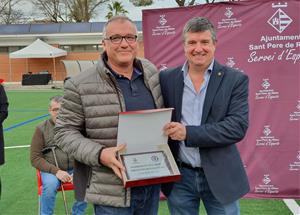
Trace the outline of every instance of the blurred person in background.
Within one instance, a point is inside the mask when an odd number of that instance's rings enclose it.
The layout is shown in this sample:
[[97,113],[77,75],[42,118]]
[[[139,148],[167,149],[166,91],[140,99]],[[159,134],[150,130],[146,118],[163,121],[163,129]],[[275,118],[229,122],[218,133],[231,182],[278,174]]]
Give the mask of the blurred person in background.
[[[55,96],[50,99],[49,110],[50,118],[44,121],[37,126],[33,136],[30,151],[30,157],[32,166],[41,171],[42,183],[41,206],[41,215],[52,215],[54,212],[57,190],[60,186],[62,182],[72,182],[73,167],[74,159],[66,153],[61,150],[54,142],[54,128],[56,120],[57,115],[61,105],[62,96]],[[72,211],[72,215],[82,215],[87,207],[87,203],[83,201],[77,201],[73,203]],[[59,166],[56,166],[55,160],[55,155]],[[51,146],[56,151],[52,152]]]
[[[0,79],[0,166],[4,164],[5,161],[4,156],[4,144],[3,127],[3,123],[6,118],[7,118],[8,114],[8,101],[5,90],[2,84],[5,81],[2,79]],[[0,175],[0,199],[1,197],[1,177]]]

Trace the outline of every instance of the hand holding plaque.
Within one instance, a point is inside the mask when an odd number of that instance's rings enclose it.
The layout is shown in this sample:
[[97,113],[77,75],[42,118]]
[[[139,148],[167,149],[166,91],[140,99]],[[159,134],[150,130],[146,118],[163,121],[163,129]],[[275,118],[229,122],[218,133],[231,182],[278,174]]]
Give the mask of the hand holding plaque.
[[130,187],[161,183],[179,180],[180,174],[176,164],[167,143],[167,137],[163,133],[163,126],[170,121],[172,109],[157,109],[153,110],[140,111],[126,112],[119,113],[118,144],[125,143],[127,144],[127,148],[119,153],[119,159],[125,168],[125,171],[122,171],[122,176],[125,187]]

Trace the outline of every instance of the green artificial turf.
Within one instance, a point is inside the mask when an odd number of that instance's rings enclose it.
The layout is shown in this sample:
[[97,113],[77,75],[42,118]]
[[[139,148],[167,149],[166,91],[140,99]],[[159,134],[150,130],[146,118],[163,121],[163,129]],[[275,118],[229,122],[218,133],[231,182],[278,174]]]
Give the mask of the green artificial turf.
[[[2,181],[2,196],[0,202],[0,215],[32,215],[37,214],[38,208],[37,181],[35,169],[31,167],[29,156],[29,147],[23,148],[10,148],[5,150],[6,156],[6,164],[0,167],[0,174]],[[9,130],[4,133],[6,146],[26,146],[30,145],[32,135],[36,125],[45,118],[30,122],[28,121],[44,115],[48,113],[48,105],[50,97],[58,94],[62,94],[62,90],[16,91],[7,91],[10,104],[9,109],[9,116],[3,125],[6,129],[25,122],[26,124],[20,126]],[[242,199],[240,204],[241,208],[241,215],[290,215],[292,214],[286,206],[281,200],[269,200],[247,199]],[[58,193],[55,215],[61,215],[65,214],[61,193]],[[160,201],[159,215],[169,215],[167,207],[166,201]],[[70,209],[74,199],[72,190],[67,192],[68,205]],[[93,214],[92,206],[90,204],[85,214]],[[201,204],[201,215],[206,215]]]

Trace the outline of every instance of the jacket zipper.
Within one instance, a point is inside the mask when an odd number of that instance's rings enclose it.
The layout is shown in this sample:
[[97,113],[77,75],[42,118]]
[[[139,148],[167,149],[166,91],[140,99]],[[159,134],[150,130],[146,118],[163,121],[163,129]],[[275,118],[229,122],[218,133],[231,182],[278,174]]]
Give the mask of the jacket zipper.
[[108,74],[109,78],[113,84],[114,87],[116,91],[120,107],[122,113],[124,111],[122,105],[120,96],[119,87],[118,89],[115,79],[114,81],[114,77],[113,79],[110,74]]
[[88,177],[87,188],[89,188],[90,184],[91,177],[92,173],[92,169],[91,166],[89,170]]
[[[109,78],[113,84],[114,87],[116,91],[120,107],[121,112],[123,112],[124,111],[122,105],[120,96],[119,87],[118,89],[117,84],[114,78],[110,76],[112,75],[108,74]],[[125,207],[127,203],[127,188],[123,188],[125,189],[124,203]]]
[[127,201],[127,188],[123,188],[125,189],[125,193],[124,204],[126,207]]

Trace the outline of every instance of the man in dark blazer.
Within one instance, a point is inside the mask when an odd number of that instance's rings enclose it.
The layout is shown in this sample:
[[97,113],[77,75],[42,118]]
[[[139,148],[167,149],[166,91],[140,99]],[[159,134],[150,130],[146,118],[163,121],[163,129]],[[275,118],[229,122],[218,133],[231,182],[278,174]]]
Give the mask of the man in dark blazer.
[[183,30],[184,49],[186,60],[183,66],[165,71],[160,72],[160,81],[162,92],[166,107],[175,107],[171,122],[164,127],[165,134],[169,136],[169,145],[178,164],[182,177],[179,182],[163,185],[162,190],[168,198],[168,206],[172,215],[199,215],[200,200],[202,200],[208,215],[240,215],[238,199],[249,191],[248,180],[236,144],[244,138],[248,125],[248,77],[243,73],[219,64],[214,58],[217,40],[214,26],[208,19],[201,17],[195,17],[188,21]]
[[[3,86],[2,85],[2,84],[4,80],[2,79],[0,79],[0,166],[4,164],[4,141],[3,132],[3,128],[2,124],[5,119],[7,118],[8,114],[8,103],[6,94]],[[1,177],[0,179],[0,198],[1,196]]]

